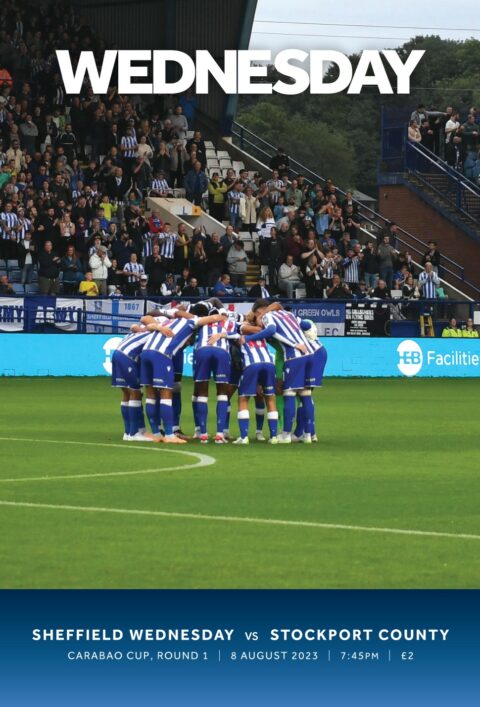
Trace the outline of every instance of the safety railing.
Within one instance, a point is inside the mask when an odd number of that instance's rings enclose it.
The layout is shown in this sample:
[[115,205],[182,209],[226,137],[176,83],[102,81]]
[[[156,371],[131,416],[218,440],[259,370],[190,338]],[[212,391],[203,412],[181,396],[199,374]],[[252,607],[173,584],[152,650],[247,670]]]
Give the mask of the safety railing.
[[[261,162],[268,169],[270,159],[276,154],[277,148],[270,143],[239,123],[234,121],[232,129],[232,135],[239,148]],[[390,225],[390,221],[363,202],[353,199],[358,209],[358,212],[367,228],[368,234],[379,241]],[[399,250],[410,250],[418,256],[423,256],[429,249],[428,243],[402,228],[398,227],[397,230],[395,247]],[[480,293],[480,288],[465,279],[464,266],[447,256],[443,256],[442,273],[445,279],[449,278],[453,280],[452,285],[458,286],[462,283],[468,286],[472,291]],[[290,175],[304,174],[307,182],[312,185],[319,183],[324,186],[326,179],[293,158],[289,156],[290,170]],[[347,195],[345,191],[336,186],[336,192],[343,196]]]
[[405,145],[405,163],[407,171],[411,174],[426,187],[466,218],[471,225],[478,228],[480,224],[480,190],[472,183],[465,179],[461,173],[450,167],[437,156],[420,145],[407,141]]

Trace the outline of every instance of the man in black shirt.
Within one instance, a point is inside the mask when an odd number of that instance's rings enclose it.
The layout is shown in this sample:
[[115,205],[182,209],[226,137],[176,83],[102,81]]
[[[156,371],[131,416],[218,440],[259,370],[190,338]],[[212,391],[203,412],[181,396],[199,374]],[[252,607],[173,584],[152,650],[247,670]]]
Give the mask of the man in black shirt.
[[38,267],[39,285],[40,293],[46,295],[53,295],[58,293],[59,285],[60,261],[60,257],[53,252],[53,247],[52,242],[48,240],[45,243],[43,251],[40,252],[38,258]]
[[434,241],[428,241],[429,250],[422,256],[422,265],[425,266],[427,262],[431,262],[434,270],[438,275],[438,270],[440,263],[441,255],[437,248],[437,243]]
[[282,177],[284,173],[288,172],[290,165],[288,156],[287,156],[283,147],[277,147],[277,154],[272,157],[270,161],[269,165],[272,171],[277,170]]
[[161,293],[160,287],[165,280],[166,274],[165,266],[160,253],[160,248],[158,244],[153,245],[152,254],[145,259],[145,271],[148,276],[148,289],[150,295],[160,295]]

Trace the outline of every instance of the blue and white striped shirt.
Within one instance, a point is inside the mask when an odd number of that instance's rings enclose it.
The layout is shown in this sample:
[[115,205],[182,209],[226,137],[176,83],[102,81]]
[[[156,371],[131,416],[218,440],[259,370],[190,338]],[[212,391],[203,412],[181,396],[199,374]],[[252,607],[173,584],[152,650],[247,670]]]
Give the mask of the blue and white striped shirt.
[[123,269],[127,272],[133,273],[127,277],[128,283],[133,283],[137,282],[139,278],[134,276],[137,274],[141,275],[145,273],[143,265],[137,262],[134,263],[129,261],[125,265]]
[[153,179],[151,185],[151,189],[154,190],[161,192],[167,192],[171,189],[170,188],[166,179]]
[[421,288],[422,292],[422,297],[428,299],[433,299],[437,298],[437,288],[440,284],[440,280],[437,274],[433,270],[430,274],[425,271],[420,273],[418,283]]
[[301,326],[300,320],[291,313],[284,310],[265,313],[262,318],[262,323],[264,327],[275,326],[275,332],[272,337],[279,342],[286,360],[300,357],[304,354],[295,347],[300,344],[305,345],[309,356],[321,346],[317,342],[306,339]]
[[237,328],[235,322],[232,320],[226,320],[223,322],[219,322],[204,326],[199,329],[198,336],[195,345],[195,350],[202,348],[211,346],[225,351],[230,352],[230,345],[228,339],[224,338],[220,338],[215,344],[208,344],[209,338],[215,334],[226,334],[227,336],[235,333]]
[[178,239],[178,234],[173,232],[159,234],[160,254],[164,257],[170,259],[174,259],[175,250],[175,246]]
[[354,284],[359,282],[359,271],[360,261],[356,258],[350,258],[346,257],[342,262],[344,269],[345,274],[344,279],[345,282]]
[[136,137],[132,136],[124,136],[121,140],[121,147],[129,149],[122,150],[123,156],[126,158],[132,158],[136,157],[137,153],[137,149],[138,145]]
[[29,232],[32,223],[30,219],[24,218],[22,223],[19,219],[18,224],[20,227],[17,233],[17,240],[22,242],[25,238],[27,232]]
[[164,324],[174,333],[174,337],[168,337],[157,331],[151,333],[150,337],[145,344],[144,351],[153,350],[166,356],[172,358],[188,341],[197,327],[198,317],[191,319],[179,319],[171,320]]
[[17,215],[13,212],[4,212],[0,214],[0,226],[2,234],[2,238],[5,240],[10,240],[11,235],[15,235],[18,238],[16,233],[11,234],[11,229],[15,230],[18,225],[18,219]]
[[240,215],[240,206],[241,200],[245,198],[244,194],[235,190],[231,190],[227,195],[229,206],[229,210],[230,214],[235,215]]
[[136,361],[143,349],[146,342],[152,333],[146,329],[145,331],[130,333],[124,337],[117,347],[117,350],[133,360]]

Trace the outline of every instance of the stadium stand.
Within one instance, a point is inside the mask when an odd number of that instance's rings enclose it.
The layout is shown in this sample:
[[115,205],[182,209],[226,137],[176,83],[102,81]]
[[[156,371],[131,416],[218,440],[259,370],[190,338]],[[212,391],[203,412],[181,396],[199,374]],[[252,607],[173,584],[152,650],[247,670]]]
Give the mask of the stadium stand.
[[[424,243],[416,239],[412,250],[394,224],[383,222],[381,229],[358,205],[351,192],[343,193],[329,179],[316,182],[297,173],[282,147],[269,158],[268,173],[256,170],[223,140],[220,146],[205,138],[192,116],[189,123],[182,113],[182,97],[176,97],[161,115],[157,105],[148,105],[137,98],[119,95],[113,86],[105,96],[96,96],[87,84],[79,96],[65,96],[54,51],[66,47],[75,55],[88,47],[101,55],[106,45],[84,21],[78,21],[68,4],[49,2],[40,9],[33,3],[5,2],[0,11],[2,31],[0,89],[0,271],[14,294],[78,294],[86,273],[91,271],[100,295],[160,296],[174,274],[175,292],[210,294],[222,274],[229,274],[236,295],[245,295],[261,281],[271,295],[313,299],[356,299],[393,297],[405,300],[441,297],[442,285],[422,282],[419,276],[429,256]],[[217,231],[172,229],[156,211],[147,208],[147,197],[191,200],[218,222]],[[437,251],[435,255],[435,278],[457,264]],[[472,118],[455,130],[476,149],[476,131],[469,127]]]

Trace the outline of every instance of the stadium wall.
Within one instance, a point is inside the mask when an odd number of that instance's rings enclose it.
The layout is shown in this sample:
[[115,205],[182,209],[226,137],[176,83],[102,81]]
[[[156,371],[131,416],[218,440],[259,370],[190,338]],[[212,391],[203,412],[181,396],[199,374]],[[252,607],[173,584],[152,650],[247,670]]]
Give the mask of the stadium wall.
[[[442,377],[449,378],[478,377],[480,373],[480,339],[460,340],[428,339],[330,338],[326,344],[328,355],[326,377]],[[111,356],[122,337],[109,335],[83,334],[68,336],[61,334],[0,334],[0,376],[108,376],[111,372]],[[192,376],[192,348],[186,348],[184,355],[184,375]]]
[[[480,249],[477,243],[446,219],[436,210],[427,204],[414,193],[405,185],[384,185],[379,187],[379,210],[382,216],[394,222],[411,233],[416,233],[426,242],[431,239],[437,242],[441,253],[459,262],[465,268],[465,278],[477,286],[480,286]],[[465,285],[462,289],[475,298],[475,293]]]

